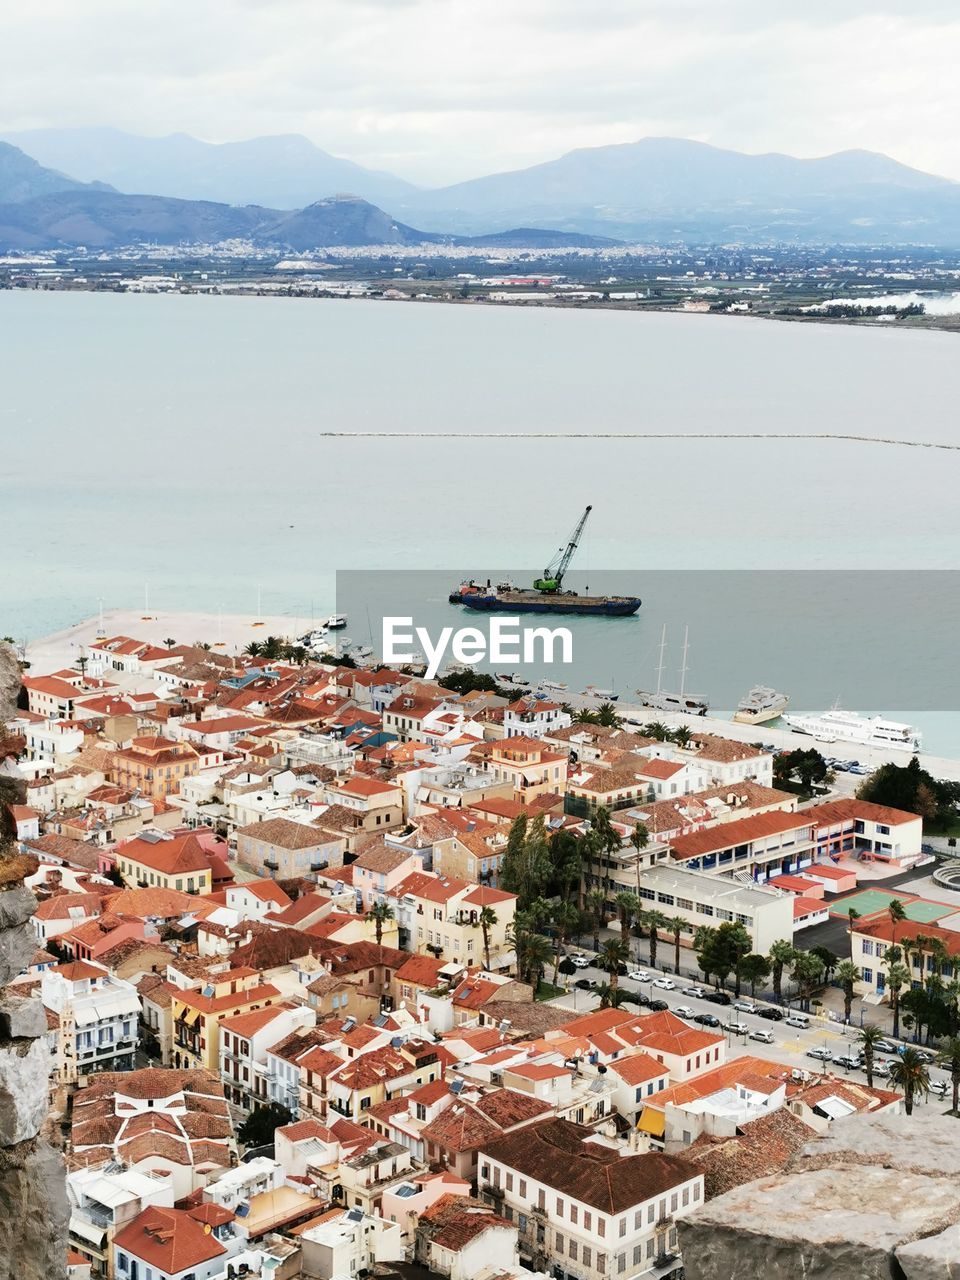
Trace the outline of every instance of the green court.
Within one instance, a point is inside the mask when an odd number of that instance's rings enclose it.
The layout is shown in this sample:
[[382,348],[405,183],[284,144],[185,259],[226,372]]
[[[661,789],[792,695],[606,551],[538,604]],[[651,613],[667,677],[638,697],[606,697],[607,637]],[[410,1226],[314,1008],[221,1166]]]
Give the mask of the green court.
[[[887,910],[891,901],[900,896],[893,892],[872,888],[859,890],[835,901],[830,906],[830,915],[837,917],[846,917],[851,908],[858,912],[861,917]],[[956,908],[945,904],[919,899],[910,901],[908,896],[901,896],[900,900],[903,904],[908,919],[917,923],[930,923],[955,912]]]

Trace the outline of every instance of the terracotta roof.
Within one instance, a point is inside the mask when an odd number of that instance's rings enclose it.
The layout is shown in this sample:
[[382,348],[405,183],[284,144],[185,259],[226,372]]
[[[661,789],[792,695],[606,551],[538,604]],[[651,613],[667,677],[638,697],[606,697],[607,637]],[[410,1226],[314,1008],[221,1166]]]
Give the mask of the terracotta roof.
[[121,1249],[164,1273],[175,1275],[224,1255],[227,1251],[221,1243],[186,1211],[152,1207],[145,1210],[115,1236],[114,1247]]
[[267,843],[284,849],[295,850],[318,847],[325,842],[315,826],[305,823],[296,822],[285,818],[278,817],[239,828],[236,834]]
[[670,843],[671,856],[677,859],[684,859],[722,850],[771,836],[811,827],[812,821],[808,813],[788,813],[778,810],[754,815],[676,837]]
[[511,1232],[516,1230],[516,1225],[499,1216],[486,1204],[470,1197],[446,1193],[422,1211],[419,1218],[420,1230],[434,1245],[457,1253],[489,1229],[502,1229]]
[[851,797],[827,802],[804,811],[804,815],[818,826],[827,826],[840,822],[861,819],[892,826],[921,821],[917,814]]
[[117,856],[130,860],[166,875],[188,874],[209,869],[209,860],[207,852],[195,835],[189,834],[174,839],[154,841],[139,839],[132,840],[118,847]]
[[766,1176],[780,1174],[793,1156],[814,1137],[815,1132],[784,1106],[742,1126],[734,1137],[717,1138],[701,1134],[686,1151],[685,1156],[704,1175],[704,1199],[711,1199],[741,1185]]
[[605,1214],[620,1214],[697,1176],[697,1168],[687,1160],[655,1152],[623,1156],[616,1150],[587,1140],[593,1135],[590,1130],[565,1120],[553,1118],[523,1128],[494,1142],[483,1144],[481,1154]]
[[250,1037],[266,1027],[283,1012],[287,1012],[297,1007],[290,1002],[281,1002],[273,1005],[220,1019],[220,1028],[242,1037]]
[[664,1065],[641,1051],[609,1063],[608,1069],[616,1074],[628,1085],[637,1085],[668,1074]]
[[141,888],[129,888],[112,894],[107,901],[107,908],[114,913],[144,919],[150,917],[172,919],[199,911],[203,899],[187,893],[158,886]]

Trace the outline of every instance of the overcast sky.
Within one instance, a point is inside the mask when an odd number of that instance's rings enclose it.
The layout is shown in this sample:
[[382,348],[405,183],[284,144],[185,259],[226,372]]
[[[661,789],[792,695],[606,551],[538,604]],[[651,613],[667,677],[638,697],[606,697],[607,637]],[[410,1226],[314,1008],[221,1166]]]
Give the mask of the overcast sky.
[[960,2],[956,0],[505,0],[20,0],[9,0],[0,19],[0,129],[7,131],[46,126],[105,125],[155,135],[181,131],[216,142],[290,131],[304,134],[327,150],[420,182],[438,184],[548,159],[574,147],[630,141],[646,135],[678,135],[751,152],[780,150],[807,157],[853,147],[879,150],[923,169],[960,179]]

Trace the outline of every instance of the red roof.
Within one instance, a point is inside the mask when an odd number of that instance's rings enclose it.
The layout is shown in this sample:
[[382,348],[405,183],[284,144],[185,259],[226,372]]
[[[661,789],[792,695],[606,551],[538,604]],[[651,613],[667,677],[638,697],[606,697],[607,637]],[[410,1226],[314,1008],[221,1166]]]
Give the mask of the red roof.
[[827,905],[822,899],[800,895],[793,899],[793,918],[797,919],[816,912],[823,912],[827,911]]
[[671,855],[677,859],[684,859],[720,851],[782,833],[811,827],[813,821],[808,813],[786,813],[781,810],[753,815],[749,817],[676,837],[670,843]]
[[194,1219],[189,1212],[175,1209],[151,1207],[143,1211],[126,1227],[117,1233],[114,1239],[114,1246],[127,1252],[163,1273],[175,1275],[224,1255],[227,1250],[208,1229]]
[[197,837],[191,833],[171,840],[150,841],[143,839],[133,839],[118,848],[118,855],[166,875],[176,875],[209,870],[210,866],[208,855]]

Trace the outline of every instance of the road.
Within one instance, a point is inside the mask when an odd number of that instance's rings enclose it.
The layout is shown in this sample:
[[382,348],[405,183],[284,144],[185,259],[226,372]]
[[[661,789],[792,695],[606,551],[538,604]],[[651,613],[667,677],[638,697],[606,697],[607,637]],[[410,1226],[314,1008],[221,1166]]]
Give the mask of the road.
[[[690,1007],[696,1014],[709,1013],[719,1017],[721,1024],[735,1020],[749,1027],[748,1033],[734,1035],[727,1031],[723,1032],[727,1042],[727,1060],[747,1055],[753,1055],[781,1062],[790,1067],[801,1069],[816,1077],[826,1069],[837,1075],[846,1076],[866,1084],[865,1071],[827,1064],[825,1069],[816,1059],[806,1056],[812,1048],[825,1048],[833,1056],[856,1055],[859,1028],[812,1017],[808,1029],[796,1028],[749,1013],[734,1010],[733,1005],[721,1006],[704,999],[683,994],[683,988],[695,985],[691,978],[673,978],[640,965],[654,977],[676,982],[675,990],[666,990],[655,986],[652,981],[641,984],[626,977],[619,978],[619,986],[626,991],[641,991],[649,997],[663,999],[674,1012],[678,1006]],[[582,978],[598,983],[609,981],[606,972],[592,966],[578,971],[570,980],[571,988],[566,996],[553,1002],[585,1014],[599,1007],[594,992],[579,990],[571,985]],[[772,1033],[775,1043],[769,1044],[749,1039],[749,1032],[764,1030]],[[931,1083],[942,1079],[949,1085],[949,1073],[938,1066],[930,1066]],[[893,1054],[878,1054],[875,1063],[887,1062]],[[885,1087],[885,1080],[875,1074],[875,1086]],[[718,1034],[723,1028],[702,1028]],[[756,1004],[762,1008],[767,1002],[757,1000]],[[627,1011],[633,1011],[636,1006],[626,1005]],[[695,1021],[689,1021],[689,1025],[699,1027]]]

